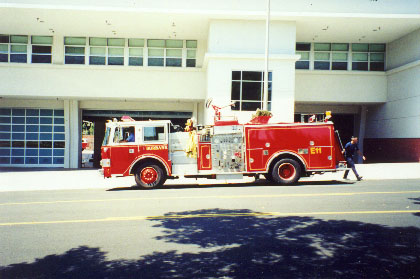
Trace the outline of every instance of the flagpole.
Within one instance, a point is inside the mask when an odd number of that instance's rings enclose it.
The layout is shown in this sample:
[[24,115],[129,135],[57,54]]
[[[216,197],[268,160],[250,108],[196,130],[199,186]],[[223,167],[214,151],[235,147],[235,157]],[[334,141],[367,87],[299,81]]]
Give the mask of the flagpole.
[[270,0],[267,0],[267,7],[266,24],[266,28],[265,49],[265,62],[264,81],[263,102],[263,110],[268,110],[268,67],[269,47],[269,35],[270,15]]

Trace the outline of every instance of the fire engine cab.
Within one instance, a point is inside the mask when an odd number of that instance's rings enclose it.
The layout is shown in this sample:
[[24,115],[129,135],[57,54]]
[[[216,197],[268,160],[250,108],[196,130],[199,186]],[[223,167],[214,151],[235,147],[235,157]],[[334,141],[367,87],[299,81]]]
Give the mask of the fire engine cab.
[[106,123],[106,130],[101,152],[102,157],[101,164],[104,177],[134,175],[136,183],[140,188],[149,189],[161,186],[168,179],[184,178],[238,179],[244,176],[256,176],[262,174],[270,182],[280,184],[292,184],[297,182],[300,177],[327,172],[332,172],[345,169],[345,160],[341,152],[340,141],[332,122],[306,123],[283,123],[269,124],[260,117],[246,124],[239,124],[237,120],[220,120],[220,114],[215,116],[215,125],[196,127],[190,121],[185,131],[175,132],[170,121],[135,121],[129,118],[122,121],[115,121]]

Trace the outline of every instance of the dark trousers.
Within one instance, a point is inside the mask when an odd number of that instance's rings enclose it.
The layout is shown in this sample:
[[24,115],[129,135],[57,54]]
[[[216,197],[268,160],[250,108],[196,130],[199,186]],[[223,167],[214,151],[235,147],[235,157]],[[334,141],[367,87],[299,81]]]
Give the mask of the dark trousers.
[[[349,157],[346,158],[347,164],[347,166],[351,168],[354,173],[357,179],[359,176],[356,170],[355,165],[353,158]],[[350,170],[346,170],[344,174],[343,178],[347,178],[349,171]]]

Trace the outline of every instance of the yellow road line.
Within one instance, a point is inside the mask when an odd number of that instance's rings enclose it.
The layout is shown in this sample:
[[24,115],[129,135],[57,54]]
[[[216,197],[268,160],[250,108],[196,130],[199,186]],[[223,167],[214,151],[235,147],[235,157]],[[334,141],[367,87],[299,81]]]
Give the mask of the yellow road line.
[[65,200],[51,201],[29,202],[2,203],[0,203],[0,206],[23,205],[33,205],[48,204],[71,203],[85,203],[102,202],[125,201],[152,200],[175,200],[188,199],[209,199],[213,198],[220,199],[228,199],[261,198],[273,198],[296,197],[311,197],[334,196],[352,196],[356,195],[395,194],[401,194],[420,193],[420,191],[387,191],[385,192],[359,192],[337,193],[324,193],[302,194],[281,194],[253,195],[236,195],[214,196],[201,196],[179,197],[149,197],[133,198],[111,199],[99,199],[77,200]]
[[172,215],[158,216],[139,216],[117,217],[111,217],[99,219],[73,220],[38,221],[24,222],[18,222],[0,223],[0,226],[11,226],[32,225],[55,224],[64,224],[85,223],[106,222],[129,221],[152,220],[177,219],[198,218],[206,218],[229,217],[248,217],[271,216],[305,216],[328,215],[343,215],[384,214],[397,214],[420,213],[420,210],[392,210],[388,211],[346,211],[332,212],[328,211],[324,212],[265,212],[243,213],[226,213],[220,214],[216,213],[202,214]]

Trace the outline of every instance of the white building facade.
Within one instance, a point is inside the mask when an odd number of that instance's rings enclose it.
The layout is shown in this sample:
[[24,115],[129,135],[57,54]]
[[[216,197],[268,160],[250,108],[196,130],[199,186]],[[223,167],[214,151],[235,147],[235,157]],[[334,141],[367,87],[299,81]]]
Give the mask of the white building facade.
[[[202,124],[212,124],[214,111],[203,104],[211,97],[214,105],[223,106],[235,101],[235,107],[223,109],[223,115],[236,115],[245,124],[256,109],[262,107],[265,36],[266,1],[197,1],[177,0],[91,1],[7,0],[0,4],[0,166],[79,168],[81,164],[81,120],[90,119],[100,129],[106,120],[126,113],[141,119],[170,119],[180,123],[193,116]],[[274,116],[272,121],[290,122],[330,110],[346,141],[351,134],[358,135],[370,161],[420,161],[420,2],[412,0],[387,1],[357,0],[293,1],[271,0],[269,59],[269,108]],[[100,145],[100,131],[95,136],[95,149]]]

